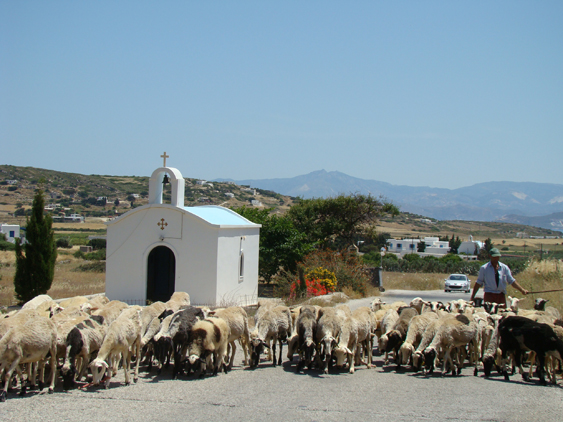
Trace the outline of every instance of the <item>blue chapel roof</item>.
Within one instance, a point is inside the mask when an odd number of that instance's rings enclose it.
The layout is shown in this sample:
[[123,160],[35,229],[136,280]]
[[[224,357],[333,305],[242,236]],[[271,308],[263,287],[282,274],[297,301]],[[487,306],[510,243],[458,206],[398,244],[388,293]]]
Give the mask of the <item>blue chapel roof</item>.
[[183,209],[203,219],[211,224],[218,225],[250,226],[260,226],[243,217],[231,210],[223,207],[210,205],[203,205],[205,206],[186,207]]

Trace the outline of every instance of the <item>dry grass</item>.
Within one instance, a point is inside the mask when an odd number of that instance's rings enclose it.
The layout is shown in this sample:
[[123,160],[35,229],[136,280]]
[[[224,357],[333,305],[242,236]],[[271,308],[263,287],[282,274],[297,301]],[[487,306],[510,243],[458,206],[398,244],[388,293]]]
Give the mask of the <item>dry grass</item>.
[[[386,289],[413,290],[444,290],[444,280],[450,274],[423,273],[410,273],[388,272],[383,272],[383,287]],[[473,284],[476,279],[476,276],[469,276]]]
[[[536,291],[553,290],[563,289],[563,262],[558,260],[545,260],[532,262],[526,270],[521,273],[516,277],[518,281],[523,287],[532,292]],[[558,292],[530,294],[524,298],[520,303],[520,307],[529,309],[533,308],[535,299],[540,298],[549,299],[547,306],[556,307],[563,315],[563,291]],[[522,295],[512,290],[513,296],[522,298]]]
[[[105,273],[76,271],[77,267],[84,264],[86,261],[72,257],[72,254],[76,248],[63,251],[59,250],[54,279],[51,288],[47,293],[54,299],[65,298],[80,295],[86,295],[98,293],[103,293],[105,290]],[[14,291],[13,280],[15,272],[15,255],[13,251],[0,251],[0,263],[2,264],[0,268],[0,306],[12,306],[17,304],[17,300],[14,295]]]

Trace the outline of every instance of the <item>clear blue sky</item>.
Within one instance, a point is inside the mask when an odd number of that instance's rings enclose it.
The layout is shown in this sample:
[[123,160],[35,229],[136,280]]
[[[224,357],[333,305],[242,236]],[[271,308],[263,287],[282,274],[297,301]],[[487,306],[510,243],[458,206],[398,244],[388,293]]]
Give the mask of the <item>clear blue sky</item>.
[[169,153],[168,165],[178,168],[185,177],[248,179],[291,177],[322,169],[340,171],[356,177],[406,185],[454,188],[490,181],[563,182],[563,1],[137,1],[0,1],[0,141],[3,153],[0,163],[90,174],[149,176],[160,164],[163,151]]

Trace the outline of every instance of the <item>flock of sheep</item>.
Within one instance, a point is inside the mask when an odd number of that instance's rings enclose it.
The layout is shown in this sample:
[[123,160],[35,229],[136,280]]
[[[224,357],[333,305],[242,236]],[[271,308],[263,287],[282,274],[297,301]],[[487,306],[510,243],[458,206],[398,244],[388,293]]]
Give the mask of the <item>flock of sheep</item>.
[[[159,372],[171,365],[174,377],[192,372],[200,376],[208,372],[229,371],[233,365],[237,340],[244,353],[244,364],[254,368],[259,365],[262,352],[274,366],[282,364],[282,346],[287,343],[287,359],[291,361],[297,356],[296,370],[315,369],[327,374],[332,366],[345,367],[353,374],[358,364],[371,368],[375,336],[386,366],[392,357],[398,367],[410,365],[416,371],[431,373],[441,363],[441,373],[459,374],[466,361],[473,366],[476,376],[481,362],[487,377],[494,367],[508,379],[508,364],[517,367],[526,381],[531,375],[535,359],[541,384],[545,384],[544,371],[555,384],[556,367],[563,356],[563,325],[559,312],[540,299],[533,310],[518,310],[518,299],[510,298],[509,309],[499,309],[493,303],[480,307],[460,299],[444,304],[415,298],[410,303],[398,302],[389,305],[376,298],[370,307],[361,307],[353,311],[346,304],[333,307],[306,305],[290,308],[278,301],[261,301],[251,321],[242,307],[215,309],[191,306],[188,293],[176,292],[167,303],[157,302],[145,307],[133,306],[99,296],[92,299],[77,297],[57,303],[46,295],[36,297],[18,310],[2,316],[0,320],[0,372],[2,379],[1,401],[6,401],[8,389],[18,385],[14,372],[18,373],[20,395],[25,394],[28,386],[44,388],[46,365],[49,369],[49,393],[53,393],[57,380],[61,378],[64,389],[102,385],[107,388],[112,377],[116,375],[120,364],[124,371],[126,385],[131,383],[131,365],[134,361],[133,382],[137,382],[140,362],[144,358],[150,369],[156,364]],[[531,362],[529,372],[523,371],[522,362],[526,352]]]

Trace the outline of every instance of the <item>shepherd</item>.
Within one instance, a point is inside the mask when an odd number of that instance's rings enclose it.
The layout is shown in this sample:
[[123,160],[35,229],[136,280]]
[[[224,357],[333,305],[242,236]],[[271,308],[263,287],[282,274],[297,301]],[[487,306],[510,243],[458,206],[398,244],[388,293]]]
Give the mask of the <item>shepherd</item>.
[[490,261],[481,267],[471,295],[471,301],[473,301],[479,288],[484,285],[484,302],[497,303],[506,307],[506,289],[508,283],[525,295],[529,294],[528,290],[522,288],[512,275],[510,269],[506,264],[499,262],[501,255],[497,248],[492,248],[489,252]]

